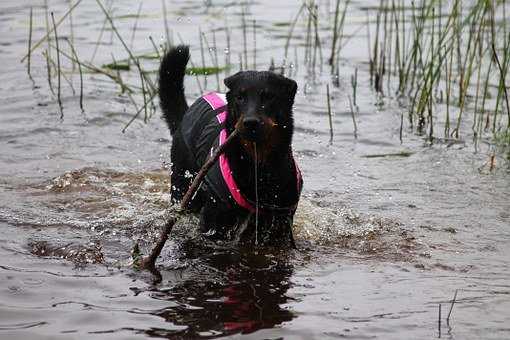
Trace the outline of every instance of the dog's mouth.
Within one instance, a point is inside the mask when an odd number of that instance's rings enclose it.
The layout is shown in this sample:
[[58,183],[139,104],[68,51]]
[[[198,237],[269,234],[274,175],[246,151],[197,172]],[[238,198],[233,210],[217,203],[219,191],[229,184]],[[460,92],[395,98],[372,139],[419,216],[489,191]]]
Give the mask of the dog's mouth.
[[264,121],[256,118],[247,117],[249,118],[244,118],[239,120],[237,125],[237,129],[238,129],[241,137],[245,140],[251,142],[262,142],[264,138],[266,125]]
[[240,130],[240,134],[243,139],[250,142],[261,142],[263,139],[263,133],[262,128],[244,128]]
[[250,122],[250,118],[248,120],[241,116],[241,117],[237,122],[235,126],[239,133],[239,136],[241,140],[241,144],[251,157],[259,163],[264,163],[270,158],[272,153],[281,143],[280,135],[277,130],[278,125],[271,117],[262,117],[255,122]]

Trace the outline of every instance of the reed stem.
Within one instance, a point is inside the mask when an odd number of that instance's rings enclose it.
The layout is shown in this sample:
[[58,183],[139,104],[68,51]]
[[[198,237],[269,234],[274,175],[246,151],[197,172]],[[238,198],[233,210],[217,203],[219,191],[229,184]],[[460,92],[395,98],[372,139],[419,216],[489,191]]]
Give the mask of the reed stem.
[[55,40],[57,57],[57,82],[58,80],[57,87],[57,98],[60,111],[60,119],[63,119],[64,115],[63,111],[63,107],[61,97],[61,73],[60,54],[59,41],[58,37],[56,24],[53,11],[52,13],[51,11],[51,15],[53,26],[53,31],[55,36]]
[[328,117],[329,121],[330,133],[330,138],[329,143],[332,144],[333,142],[334,133],[333,132],[333,128],[332,113],[331,106],[330,89],[329,84],[326,84],[327,100]]

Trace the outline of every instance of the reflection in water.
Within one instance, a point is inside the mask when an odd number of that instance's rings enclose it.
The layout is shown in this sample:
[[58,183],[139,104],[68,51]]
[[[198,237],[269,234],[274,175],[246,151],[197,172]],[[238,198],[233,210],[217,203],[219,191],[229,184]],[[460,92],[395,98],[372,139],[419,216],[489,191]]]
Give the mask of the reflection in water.
[[[286,293],[290,286],[290,279],[293,269],[286,259],[285,254],[266,252],[262,252],[227,250],[229,251],[216,252],[201,258],[195,273],[183,280],[170,281],[171,288],[167,289],[162,288],[153,292],[153,298],[177,302],[180,306],[162,311],[159,315],[173,324],[187,326],[182,335],[191,336],[204,336],[225,335],[239,333],[250,333],[263,328],[270,328],[294,318],[294,314],[282,306],[288,299]],[[154,335],[165,335],[154,331],[150,331]]]

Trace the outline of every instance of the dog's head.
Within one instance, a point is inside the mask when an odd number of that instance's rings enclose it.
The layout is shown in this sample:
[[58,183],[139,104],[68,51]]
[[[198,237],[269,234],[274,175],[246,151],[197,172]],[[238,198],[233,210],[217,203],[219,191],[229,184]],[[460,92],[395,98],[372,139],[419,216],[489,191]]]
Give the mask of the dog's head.
[[225,84],[229,90],[227,94],[227,99],[229,111],[229,125],[238,129],[241,137],[245,141],[260,144],[270,153],[272,149],[279,149],[290,145],[292,137],[293,125],[292,108],[297,88],[296,81],[268,71],[241,71],[225,79]]

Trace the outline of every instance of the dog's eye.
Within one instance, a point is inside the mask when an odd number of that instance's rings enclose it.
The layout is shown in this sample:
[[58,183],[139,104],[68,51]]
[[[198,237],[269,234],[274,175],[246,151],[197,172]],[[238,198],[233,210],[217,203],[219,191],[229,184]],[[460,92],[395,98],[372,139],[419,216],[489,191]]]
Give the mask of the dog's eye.
[[245,95],[242,93],[236,95],[236,100],[239,102],[244,102],[245,98]]

